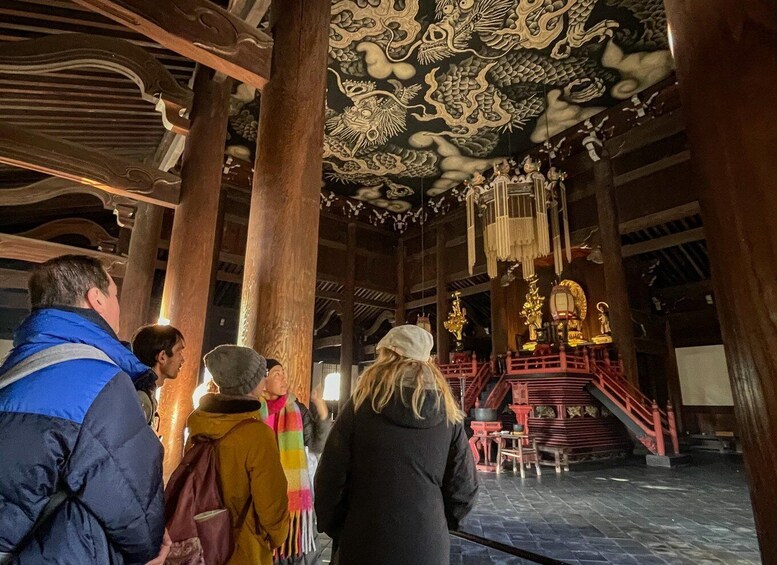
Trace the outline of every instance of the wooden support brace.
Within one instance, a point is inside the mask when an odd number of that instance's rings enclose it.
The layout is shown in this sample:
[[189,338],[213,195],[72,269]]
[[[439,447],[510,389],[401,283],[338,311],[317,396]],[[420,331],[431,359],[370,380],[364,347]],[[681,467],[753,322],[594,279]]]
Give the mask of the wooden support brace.
[[152,167],[108,154],[91,148],[27,130],[0,121],[0,163],[32,170],[97,188],[112,194],[171,208],[175,208],[179,201],[181,178]]

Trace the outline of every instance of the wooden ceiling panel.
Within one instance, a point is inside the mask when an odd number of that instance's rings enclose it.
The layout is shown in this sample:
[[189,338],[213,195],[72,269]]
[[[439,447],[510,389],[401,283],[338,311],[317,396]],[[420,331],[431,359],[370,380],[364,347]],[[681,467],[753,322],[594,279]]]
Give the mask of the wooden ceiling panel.
[[[160,116],[153,105],[143,100],[137,85],[125,76],[97,69],[80,68],[44,73],[0,73],[0,120],[38,132],[140,160],[152,157],[165,131]],[[66,0],[4,0],[0,5],[0,41],[17,42],[53,34],[82,33],[123,39],[143,48],[163,64],[179,83],[186,84],[194,72],[195,63],[177,54],[109,19]]]

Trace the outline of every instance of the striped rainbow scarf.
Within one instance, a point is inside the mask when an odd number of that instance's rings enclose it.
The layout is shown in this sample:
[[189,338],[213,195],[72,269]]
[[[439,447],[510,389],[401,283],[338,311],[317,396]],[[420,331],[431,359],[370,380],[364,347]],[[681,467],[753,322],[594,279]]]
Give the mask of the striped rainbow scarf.
[[[289,535],[284,545],[275,552],[276,560],[299,556],[315,550],[314,538],[315,534],[313,500],[303,433],[304,427],[301,412],[292,393],[288,393],[285,403],[276,415],[275,427],[281,462],[288,484],[289,509],[291,522]],[[263,420],[268,420],[268,405],[265,400],[260,407]]]

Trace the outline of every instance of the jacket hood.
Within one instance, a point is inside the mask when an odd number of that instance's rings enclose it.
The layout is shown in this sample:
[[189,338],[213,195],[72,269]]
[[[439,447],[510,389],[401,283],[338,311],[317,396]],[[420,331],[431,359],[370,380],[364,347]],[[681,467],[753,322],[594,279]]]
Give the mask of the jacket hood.
[[0,370],[0,375],[27,357],[44,349],[65,343],[77,343],[91,345],[102,351],[124,372],[134,381],[145,374],[150,369],[135,357],[133,353],[116,338],[112,331],[88,317],[73,309],[44,308],[35,310],[24,320],[15,333],[14,347]]
[[409,428],[425,429],[437,426],[446,419],[445,409],[441,398],[439,408],[437,404],[437,397],[433,390],[428,390],[420,411],[422,419],[418,419],[414,414],[411,405],[413,388],[403,387],[397,389],[390,401],[382,410],[381,416],[398,426]]
[[254,419],[261,422],[260,405],[258,400],[240,397],[233,397],[217,394],[208,394],[201,399],[199,407],[188,417],[189,437],[196,435],[204,435],[215,438],[223,437],[227,433],[236,425],[246,419]]

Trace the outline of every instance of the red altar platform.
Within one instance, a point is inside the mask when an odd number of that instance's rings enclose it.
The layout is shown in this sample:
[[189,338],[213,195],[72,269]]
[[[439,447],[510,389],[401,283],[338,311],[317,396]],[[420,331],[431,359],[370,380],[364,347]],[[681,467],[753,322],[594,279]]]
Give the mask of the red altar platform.
[[[523,424],[527,432],[542,446],[562,453],[572,462],[611,457],[626,453],[631,444],[623,424],[596,398],[588,390],[588,386],[592,381],[593,373],[591,349],[567,350],[562,349],[559,353],[524,357],[509,355],[506,359],[505,383],[511,387],[513,402],[510,407],[515,414],[517,422]],[[609,353],[601,349],[597,354],[602,358]]]

